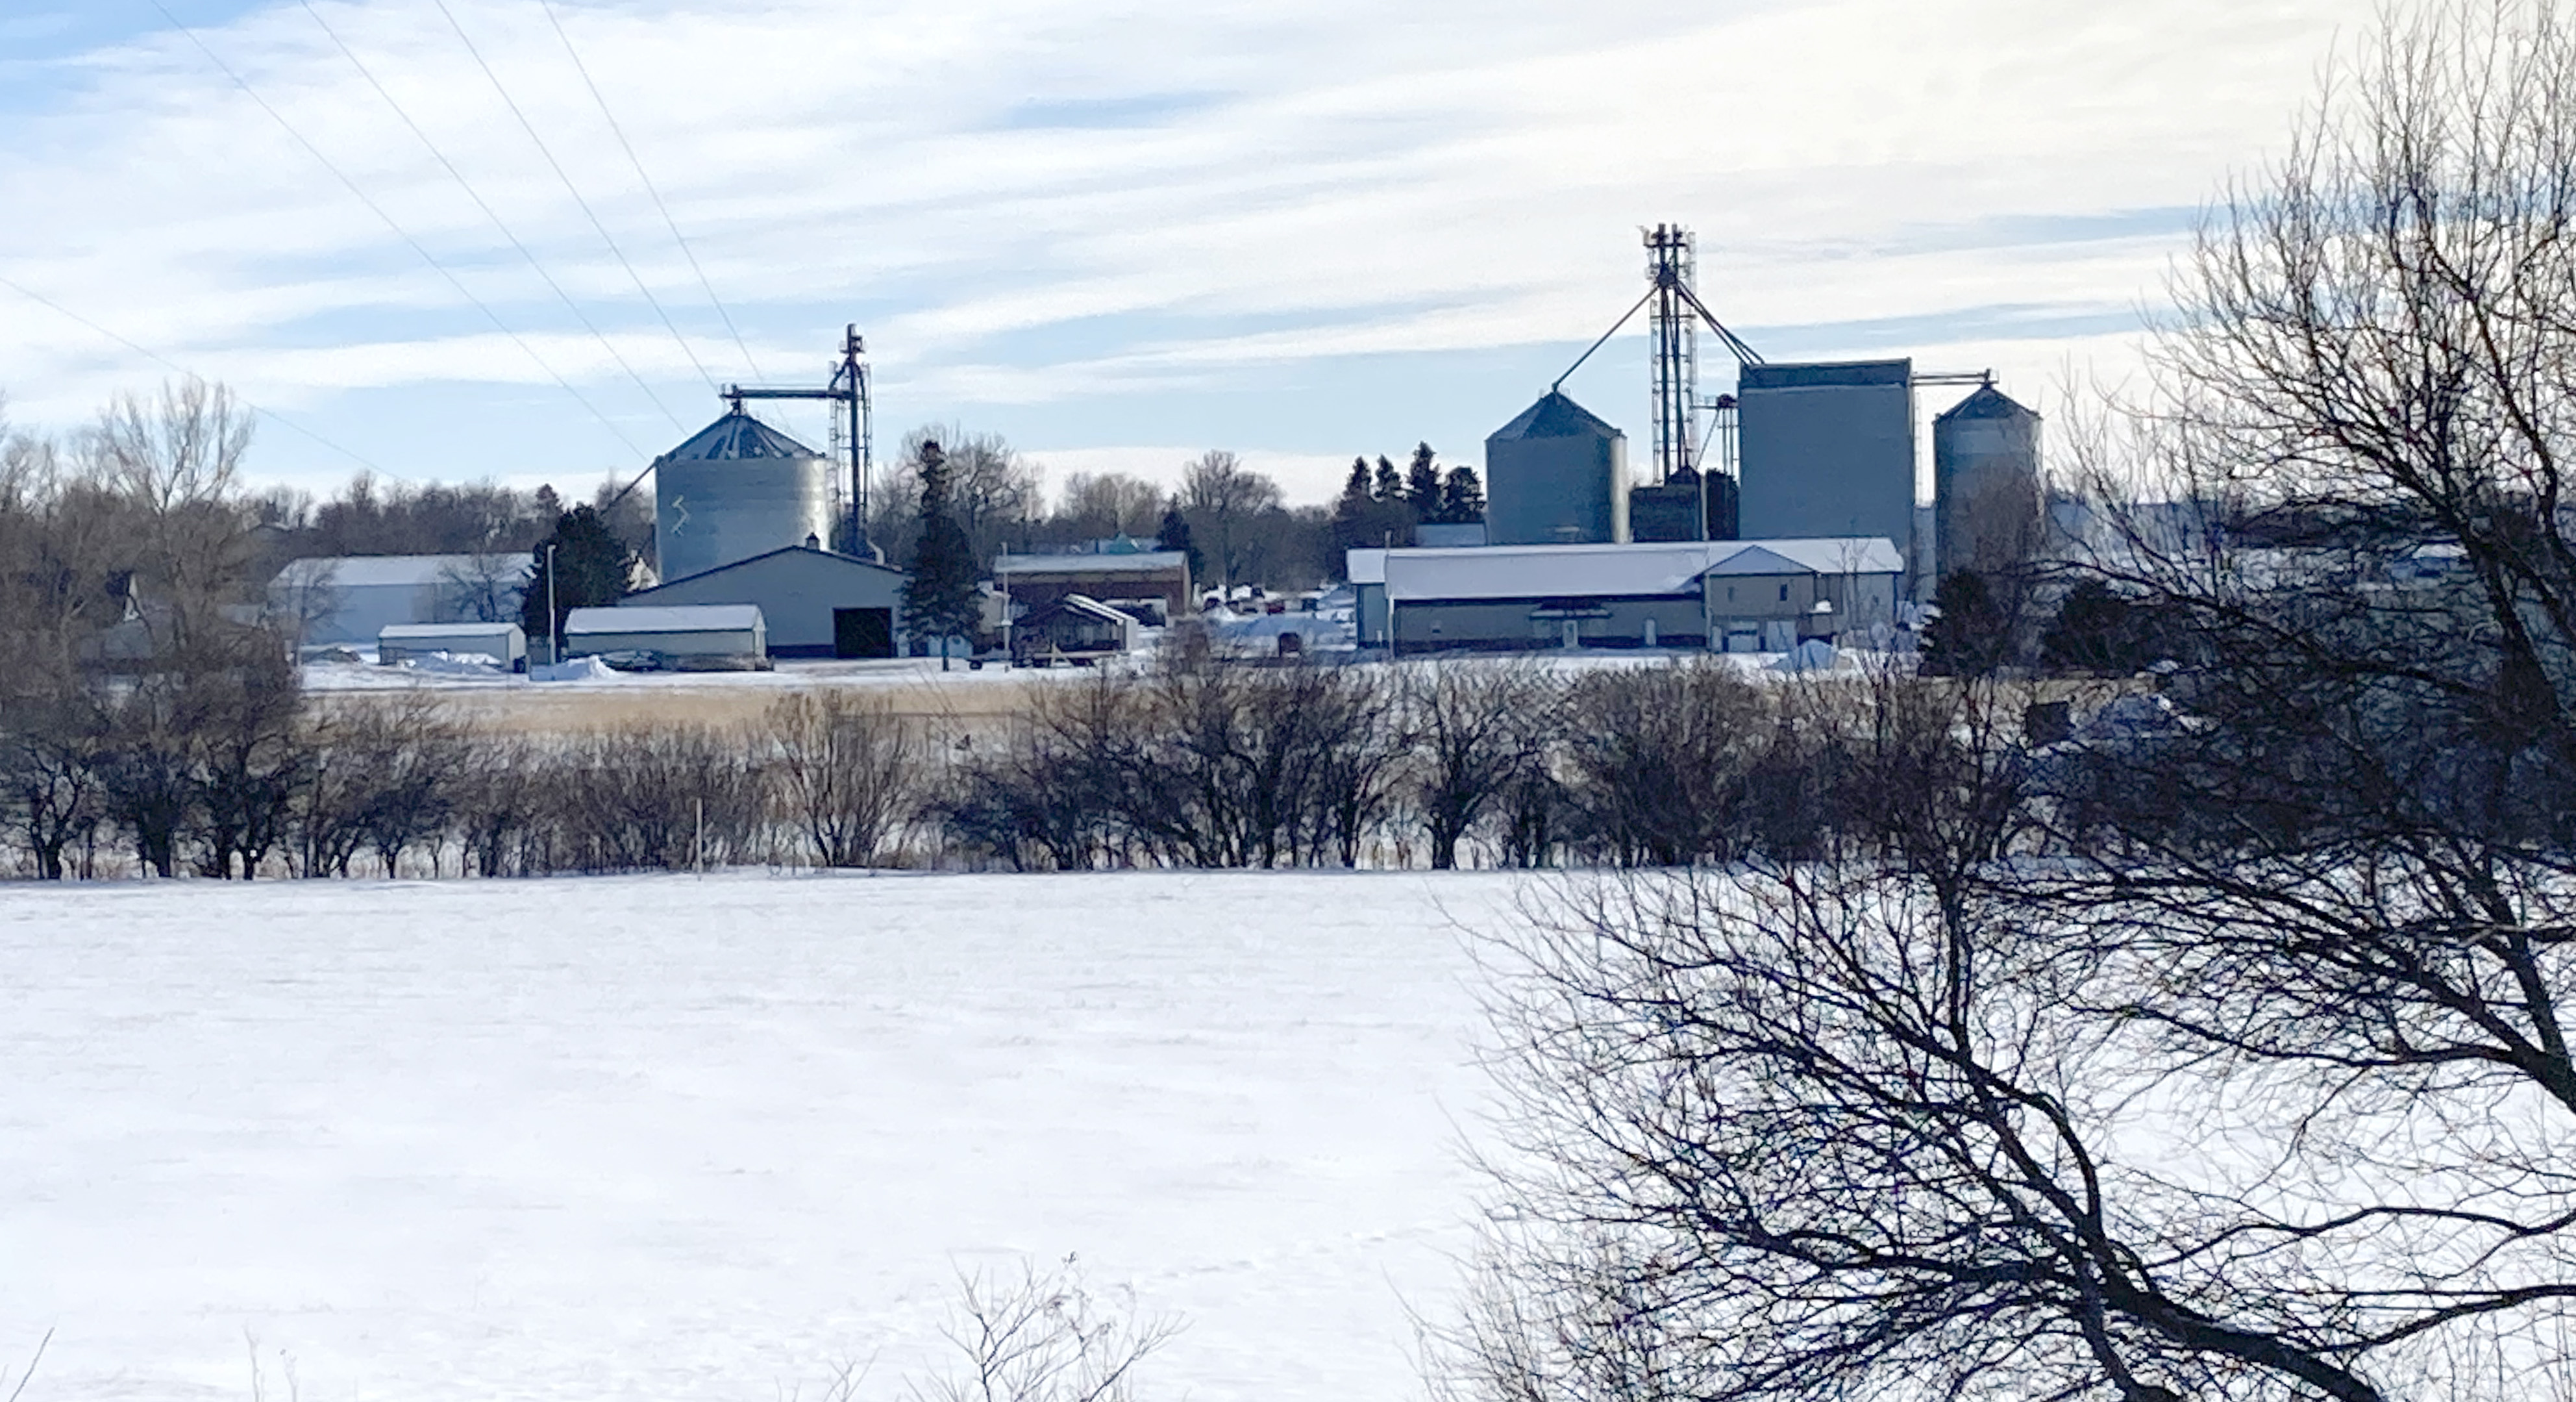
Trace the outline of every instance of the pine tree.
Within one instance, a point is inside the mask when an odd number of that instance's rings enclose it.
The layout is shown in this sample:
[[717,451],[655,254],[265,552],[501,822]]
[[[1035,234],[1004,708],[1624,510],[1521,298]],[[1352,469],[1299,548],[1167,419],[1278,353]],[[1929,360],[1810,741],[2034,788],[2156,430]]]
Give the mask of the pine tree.
[[[530,639],[556,637],[571,609],[612,606],[624,597],[632,586],[637,560],[635,552],[611,530],[605,518],[592,506],[582,505],[556,515],[552,532],[532,550],[533,571],[522,598],[521,627]],[[550,549],[553,613],[548,613]]]
[[954,517],[949,496],[949,476],[944,454],[937,441],[924,441],[919,450],[919,478],[921,486],[918,541],[903,596],[907,630],[916,640],[939,639],[943,672],[949,668],[948,638],[972,633],[981,619],[981,600],[977,586],[977,566],[969,539]]
[[1450,469],[1443,484],[1441,519],[1450,523],[1467,524],[1482,522],[1485,514],[1485,499],[1479,475],[1472,467],[1461,465]]
[[1976,571],[1962,568],[1940,579],[1934,601],[1938,613],[1923,633],[1921,669],[1925,674],[1968,677],[1989,675],[2000,666],[2010,643],[2010,625],[1984,577]]
[[1389,459],[1382,455],[1376,461],[1372,485],[1372,494],[1375,500],[1382,503],[1400,502],[1404,497],[1403,479]]
[[1189,571],[1193,581],[1204,577],[1203,556],[1193,541],[1190,527],[1176,496],[1167,503],[1158,529],[1157,550],[1182,553],[1187,557]]
[[1406,475],[1404,498],[1413,508],[1419,522],[1442,522],[1448,519],[1442,512],[1443,502],[1442,479],[1434,451],[1427,442],[1418,444]]

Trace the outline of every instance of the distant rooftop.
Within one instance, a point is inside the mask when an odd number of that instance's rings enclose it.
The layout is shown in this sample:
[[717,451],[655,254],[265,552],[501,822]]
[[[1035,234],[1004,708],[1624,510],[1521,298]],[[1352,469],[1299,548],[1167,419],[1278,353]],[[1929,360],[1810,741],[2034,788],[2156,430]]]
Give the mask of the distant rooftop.
[[284,566],[277,578],[277,584],[288,588],[321,585],[343,588],[395,586],[428,586],[475,579],[497,568],[504,578],[518,578],[534,573],[529,552],[509,551],[492,554],[398,555],[299,558]]
[[1131,553],[1038,554],[1013,554],[999,557],[995,563],[996,574],[1083,574],[1128,573],[1167,569],[1186,569],[1187,554],[1175,551],[1138,551]]

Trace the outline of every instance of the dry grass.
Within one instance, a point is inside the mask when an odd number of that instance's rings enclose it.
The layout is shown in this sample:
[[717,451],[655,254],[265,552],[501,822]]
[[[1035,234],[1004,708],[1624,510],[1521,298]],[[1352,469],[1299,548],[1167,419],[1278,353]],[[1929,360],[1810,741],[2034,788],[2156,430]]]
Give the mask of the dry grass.
[[[918,721],[935,737],[999,734],[1030,707],[1047,678],[1001,680],[984,677],[949,685],[938,680],[874,680],[861,684],[823,674],[806,680],[775,676],[628,686],[524,686],[505,688],[440,688],[433,692],[447,714],[477,730],[496,735],[546,736],[638,727],[749,725],[780,698],[802,691],[851,688],[886,703],[897,717]],[[365,706],[417,693],[405,689],[322,692],[311,699],[323,706]]]

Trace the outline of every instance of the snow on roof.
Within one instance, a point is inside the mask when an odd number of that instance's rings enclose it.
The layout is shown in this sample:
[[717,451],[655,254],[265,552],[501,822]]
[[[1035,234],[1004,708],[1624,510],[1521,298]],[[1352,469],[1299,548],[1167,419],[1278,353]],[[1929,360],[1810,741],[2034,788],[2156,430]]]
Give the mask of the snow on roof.
[[519,630],[519,624],[504,621],[422,624],[390,624],[378,630],[380,639],[395,641],[472,636],[502,636]]
[[447,583],[459,577],[471,578],[496,568],[504,578],[523,577],[534,572],[530,558],[523,552],[514,551],[487,555],[462,554],[307,557],[294,560],[281,570],[275,583],[295,588],[323,582],[336,587],[422,586]]
[[1187,568],[1187,554],[1176,551],[1095,554],[1045,554],[1003,555],[995,561],[996,574],[1076,574],[1125,573]]
[[783,433],[737,410],[726,414],[662,456],[663,461],[714,461],[721,460],[819,458],[824,456]]
[[1712,565],[1708,572],[1723,575],[1795,573],[1844,574],[1902,573],[1905,567],[1902,556],[1887,538],[1808,538],[1710,543],[1736,552]]
[[669,633],[746,630],[763,627],[764,621],[759,606],[747,604],[714,605],[621,606],[602,608],[576,608],[569,612],[564,630],[567,635],[586,633],[607,634],[661,632]]
[[1689,594],[1705,574],[1902,574],[1902,558],[1884,537],[1640,544],[1493,546],[1475,548],[1381,551],[1388,598],[1395,601],[1572,597],[1647,597]]
[[1350,585],[1385,584],[1387,577],[1387,557],[1390,552],[1385,548],[1356,548],[1346,551],[1346,572]]

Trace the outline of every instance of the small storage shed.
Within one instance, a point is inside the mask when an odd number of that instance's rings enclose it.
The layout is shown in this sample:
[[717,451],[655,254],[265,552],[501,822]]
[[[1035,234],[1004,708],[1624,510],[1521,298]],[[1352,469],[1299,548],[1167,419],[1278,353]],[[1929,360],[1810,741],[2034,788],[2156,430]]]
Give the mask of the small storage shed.
[[766,623],[756,604],[678,606],[623,606],[571,609],[564,628],[564,650],[567,657],[635,652],[656,653],[682,670],[767,667]]
[[995,562],[994,581],[1007,593],[1014,609],[1033,610],[1077,593],[1091,599],[1160,597],[1171,617],[1194,612],[1188,557],[1185,553],[1153,551],[1131,553],[1004,555]]
[[505,669],[523,673],[528,665],[525,632],[515,623],[474,622],[470,623],[388,625],[379,631],[377,642],[378,660],[387,665],[440,653],[456,657],[485,656]]
[[1012,636],[1013,665],[1051,665],[1058,660],[1082,665],[1131,650],[1140,624],[1133,616],[1083,595],[1071,594],[1033,610],[1014,625]]

